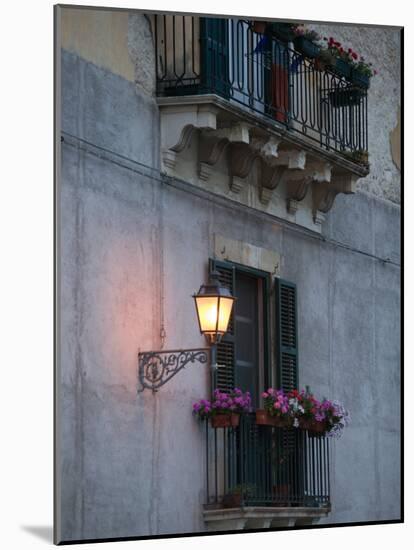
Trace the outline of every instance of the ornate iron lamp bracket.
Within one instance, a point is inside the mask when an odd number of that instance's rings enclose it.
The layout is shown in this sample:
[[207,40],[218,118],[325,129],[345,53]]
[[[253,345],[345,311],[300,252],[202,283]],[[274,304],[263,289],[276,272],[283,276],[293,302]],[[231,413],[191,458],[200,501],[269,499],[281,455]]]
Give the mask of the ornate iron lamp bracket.
[[155,392],[190,363],[198,362],[204,364],[208,364],[210,357],[210,348],[197,348],[199,349],[179,350],[165,350],[145,352],[138,353],[138,372],[139,382],[141,386],[137,392],[142,392],[147,388]]

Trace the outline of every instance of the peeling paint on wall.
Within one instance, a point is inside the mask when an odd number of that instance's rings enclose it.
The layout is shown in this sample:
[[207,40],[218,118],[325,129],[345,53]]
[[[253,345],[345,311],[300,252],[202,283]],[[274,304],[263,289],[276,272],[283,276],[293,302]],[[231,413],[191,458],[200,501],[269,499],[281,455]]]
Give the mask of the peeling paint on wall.
[[401,138],[400,115],[400,107],[398,107],[397,122],[395,127],[390,134],[390,143],[392,159],[396,167],[401,171]]

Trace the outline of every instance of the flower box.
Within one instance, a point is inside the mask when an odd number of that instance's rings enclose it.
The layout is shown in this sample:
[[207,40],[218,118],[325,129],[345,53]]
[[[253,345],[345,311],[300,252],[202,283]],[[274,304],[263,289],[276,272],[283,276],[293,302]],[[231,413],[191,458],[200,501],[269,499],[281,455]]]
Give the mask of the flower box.
[[256,412],[256,424],[259,425],[274,426],[275,424],[274,423],[275,417],[271,416],[266,410],[262,409],[257,409]]
[[332,106],[335,108],[350,106],[355,105],[359,105],[363,96],[362,90],[353,87],[351,88],[339,88],[333,91],[328,93],[329,100]]
[[264,425],[283,428],[290,428],[293,424],[293,420],[288,418],[283,418],[276,416],[272,415],[264,409],[257,409],[256,412],[256,425]]
[[209,419],[213,428],[238,427],[240,420],[240,413],[247,412],[251,412],[251,398],[249,392],[242,392],[240,388],[235,388],[229,392],[223,392],[215,388],[211,399],[201,399],[193,403],[193,414],[201,420]]
[[327,431],[327,425],[325,421],[319,422],[315,420],[307,419],[301,418],[303,419],[299,419],[299,427],[304,430],[307,430],[310,434],[311,435],[319,434],[320,435],[325,434]]
[[369,88],[370,82],[370,76],[358,70],[354,69],[352,71],[351,79],[354,84],[362,88],[367,89]]
[[333,68],[335,72],[339,75],[344,77],[347,79],[349,79],[351,75],[351,66],[348,62],[343,59],[339,58],[336,58],[335,62],[335,66]]
[[296,50],[301,53],[305,56],[309,58],[313,59],[318,57],[321,49],[318,45],[303,36],[299,36],[294,38],[294,45]]
[[212,428],[221,428],[234,427],[238,427],[240,422],[240,415],[236,413],[232,413],[230,414],[218,414],[211,416],[210,420]]

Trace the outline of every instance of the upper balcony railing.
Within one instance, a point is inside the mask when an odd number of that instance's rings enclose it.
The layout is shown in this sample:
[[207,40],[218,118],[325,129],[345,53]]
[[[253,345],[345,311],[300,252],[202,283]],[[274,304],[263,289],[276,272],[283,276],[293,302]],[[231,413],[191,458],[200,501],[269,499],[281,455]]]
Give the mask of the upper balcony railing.
[[208,422],[205,423],[206,437],[206,469],[207,507],[268,506],[330,508],[329,438],[313,435],[304,430],[288,429],[257,425],[254,414],[243,414],[240,419],[240,426],[233,428],[212,428]]
[[163,96],[174,96],[208,94],[217,94],[231,103],[240,105],[250,112],[258,114],[293,133],[301,134],[324,149],[339,152],[352,159],[352,153],[368,151],[367,90],[342,77],[316,60],[310,59],[268,33],[262,34],[254,31],[251,22],[238,19],[215,19],[190,16],[156,15],[154,21],[154,31],[156,50],[157,94]]

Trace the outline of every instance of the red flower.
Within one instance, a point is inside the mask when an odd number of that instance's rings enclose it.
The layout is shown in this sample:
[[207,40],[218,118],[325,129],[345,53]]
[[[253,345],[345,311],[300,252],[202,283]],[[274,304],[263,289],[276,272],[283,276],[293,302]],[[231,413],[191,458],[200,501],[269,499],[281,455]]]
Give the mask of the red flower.
[[356,59],[354,60],[358,59],[358,55],[354,52],[352,52],[352,55],[353,59]]

